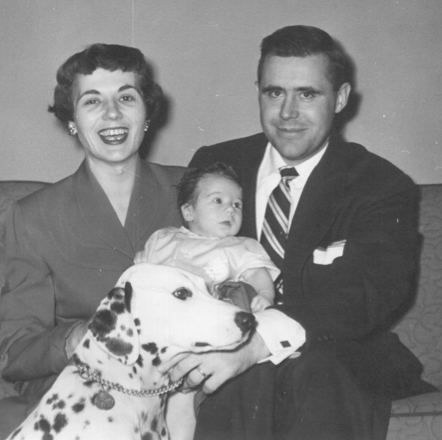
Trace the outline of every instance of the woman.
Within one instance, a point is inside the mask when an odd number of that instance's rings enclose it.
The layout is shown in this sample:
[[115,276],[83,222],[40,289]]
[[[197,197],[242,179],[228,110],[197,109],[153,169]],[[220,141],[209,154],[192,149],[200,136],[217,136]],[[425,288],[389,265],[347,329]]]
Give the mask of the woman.
[[2,375],[5,379],[15,384],[21,396],[0,401],[0,440],[16,427],[64,368],[87,329],[87,324],[101,300],[115,284],[121,273],[133,264],[134,257],[154,231],[164,226],[180,226],[181,220],[176,205],[175,187],[184,171],[182,167],[166,167],[142,161],[137,153],[144,135],[157,110],[162,91],[151,78],[146,60],[138,49],[115,45],[95,44],[69,58],[58,70],[53,106],[48,109],[67,126],[70,134],[77,136],[85,152],[85,159],[75,174],[20,201],[9,218],[6,230],[7,280],[0,304],[0,355],[7,355],[7,363]]

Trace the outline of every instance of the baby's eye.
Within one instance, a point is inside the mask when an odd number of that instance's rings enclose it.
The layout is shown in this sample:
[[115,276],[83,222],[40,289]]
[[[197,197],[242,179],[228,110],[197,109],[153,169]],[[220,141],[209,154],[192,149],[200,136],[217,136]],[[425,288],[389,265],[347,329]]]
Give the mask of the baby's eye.
[[240,202],[235,202],[233,205],[234,207],[238,209],[242,209],[242,203]]
[[218,198],[214,198],[214,202],[218,204],[221,204],[222,202],[221,198],[217,197]]

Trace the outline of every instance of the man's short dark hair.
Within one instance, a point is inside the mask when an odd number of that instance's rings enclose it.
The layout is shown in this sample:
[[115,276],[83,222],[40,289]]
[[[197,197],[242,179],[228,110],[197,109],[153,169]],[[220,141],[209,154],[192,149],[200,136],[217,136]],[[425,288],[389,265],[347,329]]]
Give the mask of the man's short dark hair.
[[162,95],[162,91],[152,78],[151,69],[141,51],[135,48],[121,45],[96,43],[89,46],[84,50],[73,55],[60,66],[57,73],[57,85],[54,91],[54,105],[49,107],[49,111],[55,114],[58,119],[65,123],[74,120],[74,108],[72,98],[72,89],[78,74],[89,75],[99,68],[111,71],[121,70],[125,72],[132,72],[136,75],[146,109],[146,113],[149,120],[156,115]]
[[236,183],[240,188],[241,186],[238,176],[230,166],[222,162],[215,162],[217,163],[200,168],[189,169],[183,176],[178,185],[178,198],[177,200],[179,208],[187,204],[192,204],[195,202],[197,185],[204,177],[211,176],[219,176],[230,180]]
[[326,32],[316,27],[300,25],[294,25],[282,28],[276,31],[272,34],[264,38],[261,44],[261,55],[258,66],[257,79],[258,77],[258,85],[261,82],[263,65],[266,57],[273,55],[283,57],[306,57],[321,54],[325,55],[329,61],[329,78],[335,90],[339,90],[342,84],[348,81],[348,69],[346,56],[338,43]]

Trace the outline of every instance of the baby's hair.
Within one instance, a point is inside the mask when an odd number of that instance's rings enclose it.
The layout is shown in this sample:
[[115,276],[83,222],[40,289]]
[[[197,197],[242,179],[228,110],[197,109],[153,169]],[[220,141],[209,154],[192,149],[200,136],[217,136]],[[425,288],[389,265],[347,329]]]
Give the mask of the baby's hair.
[[207,176],[219,176],[230,180],[236,183],[240,188],[241,185],[238,177],[233,168],[222,162],[215,162],[217,163],[200,168],[194,168],[187,171],[183,176],[178,185],[178,207],[180,208],[187,204],[193,204],[195,200],[195,194],[198,183],[203,178]]

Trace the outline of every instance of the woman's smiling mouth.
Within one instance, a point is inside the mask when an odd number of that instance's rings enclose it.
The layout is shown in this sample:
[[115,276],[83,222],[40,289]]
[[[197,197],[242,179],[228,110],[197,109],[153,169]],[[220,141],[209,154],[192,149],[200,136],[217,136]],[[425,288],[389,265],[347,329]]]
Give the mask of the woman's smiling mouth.
[[98,133],[103,142],[107,144],[118,144],[122,143],[127,139],[129,131],[127,128],[117,127],[119,128],[115,128],[107,129],[102,130]]

